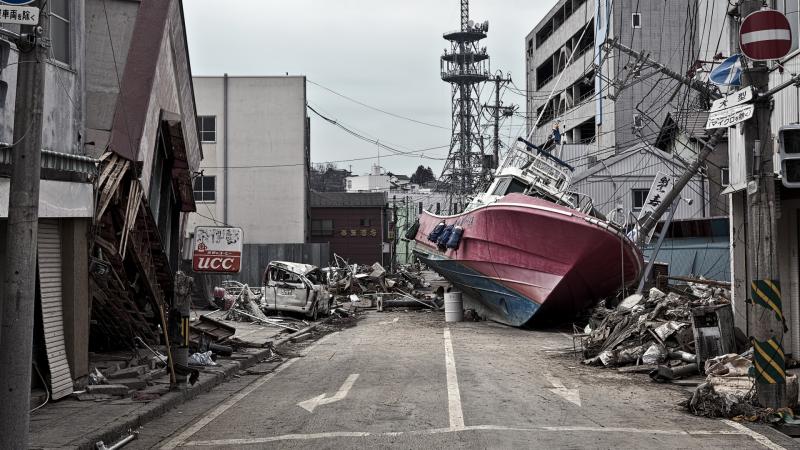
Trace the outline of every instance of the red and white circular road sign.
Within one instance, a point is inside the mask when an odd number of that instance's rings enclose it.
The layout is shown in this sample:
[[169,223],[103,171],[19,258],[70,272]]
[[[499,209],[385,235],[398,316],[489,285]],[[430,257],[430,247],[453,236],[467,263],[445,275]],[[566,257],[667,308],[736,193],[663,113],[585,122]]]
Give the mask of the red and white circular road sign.
[[789,20],[780,12],[769,9],[763,9],[752,13],[745,18],[740,27],[740,46],[743,54],[753,60],[770,60],[779,59],[787,55],[791,49],[793,39]]

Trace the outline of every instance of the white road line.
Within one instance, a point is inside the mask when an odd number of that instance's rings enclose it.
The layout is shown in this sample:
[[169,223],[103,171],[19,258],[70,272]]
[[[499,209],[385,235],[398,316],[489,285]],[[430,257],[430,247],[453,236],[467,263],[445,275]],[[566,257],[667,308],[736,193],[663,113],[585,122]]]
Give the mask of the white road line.
[[[528,432],[571,432],[649,434],[681,436],[712,436],[743,435],[741,431],[727,430],[700,430],[692,431],[673,429],[645,429],[610,427],[553,426],[549,427],[513,427],[490,425],[480,425],[457,428],[440,428],[399,432],[331,432],[300,434],[291,434],[259,438],[224,439],[219,440],[193,441],[185,443],[186,447],[203,446],[242,446],[290,440],[312,440],[332,438],[354,438],[375,436],[391,437],[429,435],[475,431]],[[778,450],[782,447],[774,447]]]
[[[281,365],[274,371],[255,381],[243,389],[213,410],[182,433],[165,444],[161,446],[161,450],[172,450],[186,442],[192,436],[237,403],[291,365],[300,358],[293,358]],[[304,353],[308,353],[314,348],[338,333],[332,333],[325,336],[313,344],[306,348]]]
[[741,424],[731,420],[723,419],[722,422],[750,437],[755,440],[763,446],[772,450],[785,450],[784,447],[774,443],[770,439],[763,435]]
[[464,420],[456,369],[450,331],[450,328],[444,328],[444,339],[446,366],[446,373],[448,397],[448,405],[450,429],[464,429]]

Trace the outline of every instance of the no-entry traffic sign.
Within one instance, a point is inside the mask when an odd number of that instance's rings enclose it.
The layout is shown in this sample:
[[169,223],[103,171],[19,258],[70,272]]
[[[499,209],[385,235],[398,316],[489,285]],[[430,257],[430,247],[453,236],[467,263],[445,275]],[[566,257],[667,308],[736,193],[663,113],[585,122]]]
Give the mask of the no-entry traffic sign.
[[752,13],[745,18],[741,25],[739,34],[742,53],[754,60],[768,60],[779,59],[787,55],[791,49],[793,39],[789,21],[782,13],[769,9],[763,9]]

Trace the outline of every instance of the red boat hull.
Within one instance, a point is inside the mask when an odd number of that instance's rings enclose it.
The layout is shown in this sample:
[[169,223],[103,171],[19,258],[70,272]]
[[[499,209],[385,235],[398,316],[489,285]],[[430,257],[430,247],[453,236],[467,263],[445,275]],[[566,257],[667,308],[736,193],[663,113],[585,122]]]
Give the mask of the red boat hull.
[[[479,311],[489,319],[515,326],[521,326],[532,321],[538,323],[567,321],[600,299],[612,294],[621,287],[636,282],[643,268],[642,254],[630,240],[603,221],[541,199],[520,194],[510,194],[497,202],[454,216],[438,216],[425,212],[420,218],[420,227],[415,239],[417,256],[479,303]],[[457,249],[446,249],[428,240],[429,233],[442,221],[463,227],[464,231]]]

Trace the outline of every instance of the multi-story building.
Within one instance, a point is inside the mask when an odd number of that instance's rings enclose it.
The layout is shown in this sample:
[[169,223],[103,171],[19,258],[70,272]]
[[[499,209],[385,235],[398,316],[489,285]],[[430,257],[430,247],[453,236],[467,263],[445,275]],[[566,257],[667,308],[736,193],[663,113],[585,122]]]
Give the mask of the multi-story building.
[[[677,8],[662,1],[614,2],[607,0],[560,0],[526,37],[527,117],[530,140],[537,144],[545,141],[556,124],[560,128],[563,145],[553,150],[573,167],[576,188],[593,198],[601,211],[606,212],[620,208],[627,212],[637,212],[653,180],[659,172],[679,177],[698,149],[705,117],[687,113],[688,109],[696,110],[705,99],[694,92],[687,97],[673,95],[680,83],[657,72],[654,68],[615,48],[611,50],[604,45],[608,40],[616,40],[679,74],[686,74],[696,60],[714,56],[708,47],[697,44],[696,36],[701,32],[709,33],[695,18],[706,11],[698,9],[698,0],[687,1]],[[679,207],[676,218],[685,219],[727,215],[727,200],[720,194],[726,181],[727,151],[722,147],[690,184],[684,196],[698,200]],[[678,47],[664,36],[673,36],[688,45]]]
[[306,112],[306,80],[304,76],[277,76],[257,77],[225,76],[194,77],[198,114],[197,122],[205,157],[201,166],[202,174],[194,179],[195,198],[198,203],[198,212],[190,220],[190,232],[197,225],[227,224],[243,228],[245,244],[302,243],[308,241],[309,121]]

